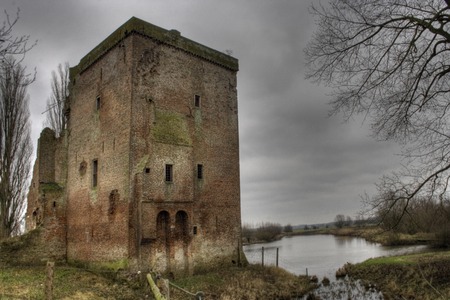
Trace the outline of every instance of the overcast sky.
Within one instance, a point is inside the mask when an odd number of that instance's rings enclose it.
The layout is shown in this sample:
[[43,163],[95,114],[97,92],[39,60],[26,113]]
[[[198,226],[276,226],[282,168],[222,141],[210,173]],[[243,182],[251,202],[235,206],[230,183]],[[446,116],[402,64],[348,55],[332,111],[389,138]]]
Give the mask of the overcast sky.
[[375,194],[374,182],[400,164],[395,145],[371,139],[368,126],[357,120],[347,123],[339,116],[327,117],[333,92],[305,80],[305,66],[303,50],[315,29],[315,23],[308,10],[312,1],[306,0],[216,0],[72,0],[2,0],[2,6],[13,18],[20,7],[20,20],[14,29],[15,35],[28,34],[39,43],[27,55],[25,62],[29,71],[37,69],[37,79],[29,89],[32,126],[32,138],[35,146],[43,125],[45,105],[50,93],[50,76],[60,63],[69,62],[70,66],[77,65],[80,59],[116,29],[133,16],[167,29],[176,29],[185,37],[220,51],[231,50],[233,56],[239,59],[238,85],[241,173],[241,202],[243,222],[256,223],[267,221],[285,224],[309,224],[333,221],[337,213],[354,217],[362,209],[361,194]]

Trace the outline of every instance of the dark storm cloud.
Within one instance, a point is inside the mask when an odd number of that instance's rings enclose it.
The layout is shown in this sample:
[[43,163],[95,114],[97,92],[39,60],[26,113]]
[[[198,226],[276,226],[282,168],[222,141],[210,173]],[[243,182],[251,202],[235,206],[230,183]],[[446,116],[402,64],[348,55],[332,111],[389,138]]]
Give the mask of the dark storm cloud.
[[374,192],[373,183],[396,164],[395,149],[392,145],[376,142],[370,138],[368,128],[359,120],[344,124],[339,116],[328,117],[331,91],[312,84],[304,79],[305,73],[303,50],[314,29],[314,21],[307,11],[311,1],[297,1],[285,0],[271,1],[251,0],[247,1],[173,0],[148,1],[138,0],[120,1],[92,0],[70,1],[44,0],[6,0],[5,9],[13,15],[17,7],[21,7],[21,18],[17,26],[18,31],[39,40],[38,45],[27,55],[26,62],[29,68],[37,67],[37,80],[30,89],[34,142],[42,128],[44,105],[50,94],[50,75],[59,63],[69,62],[71,66],[76,65],[83,56],[133,15],[163,28],[179,30],[183,36],[221,51],[231,50],[234,56],[239,59],[238,86],[241,159],[241,196],[243,221],[253,222],[270,221],[295,224],[332,221],[339,212],[353,217],[360,208],[360,195],[366,191]]

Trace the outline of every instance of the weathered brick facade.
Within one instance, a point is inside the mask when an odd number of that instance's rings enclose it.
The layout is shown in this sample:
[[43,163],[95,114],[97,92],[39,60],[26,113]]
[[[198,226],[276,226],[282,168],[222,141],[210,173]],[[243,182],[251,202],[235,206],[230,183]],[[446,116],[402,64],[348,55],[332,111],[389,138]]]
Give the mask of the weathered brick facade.
[[42,203],[42,182],[55,183],[60,189],[56,208],[61,209],[60,228],[65,228],[64,237],[68,260],[97,263],[122,261],[130,266],[151,268],[159,270],[186,271],[235,261],[239,258],[240,222],[239,155],[236,74],[239,65],[236,59],[184,38],[175,30],[168,31],[133,17],[118,29],[80,61],[79,65],[71,69],[71,83],[68,110],[68,127],[62,139],[50,139],[43,131],[30,194],[26,228],[31,229],[49,216],[53,204],[41,209],[42,216],[36,217],[35,209]]

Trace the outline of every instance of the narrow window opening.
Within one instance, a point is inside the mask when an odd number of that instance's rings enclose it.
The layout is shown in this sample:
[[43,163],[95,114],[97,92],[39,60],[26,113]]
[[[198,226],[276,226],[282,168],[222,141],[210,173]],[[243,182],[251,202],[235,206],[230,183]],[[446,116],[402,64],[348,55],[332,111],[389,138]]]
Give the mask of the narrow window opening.
[[150,168],[145,168],[145,173],[148,173],[146,174],[150,173]]
[[100,96],[97,96],[96,101],[96,110],[99,110],[101,105],[101,100]]
[[197,226],[193,226],[193,234],[196,235],[197,235]]
[[198,164],[197,167],[197,179],[203,179],[203,166],[202,164]]
[[93,160],[93,168],[92,175],[93,173],[92,179],[93,187],[96,187],[98,182],[98,160]]
[[113,140],[113,150],[115,150],[115,137]]
[[200,97],[199,95],[195,95],[194,98],[194,106],[196,107],[200,107]]
[[57,207],[56,206],[56,201],[53,201],[53,208]]
[[104,153],[104,142],[102,142],[102,153]]
[[169,164],[166,164],[165,167],[165,181],[168,182],[173,182],[173,165]]
[[114,214],[116,210],[116,206],[119,200],[120,200],[120,196],[117,189],[113,190],[112,190],[109,196],[109,206],[108,211],[109,215],[113,215]]

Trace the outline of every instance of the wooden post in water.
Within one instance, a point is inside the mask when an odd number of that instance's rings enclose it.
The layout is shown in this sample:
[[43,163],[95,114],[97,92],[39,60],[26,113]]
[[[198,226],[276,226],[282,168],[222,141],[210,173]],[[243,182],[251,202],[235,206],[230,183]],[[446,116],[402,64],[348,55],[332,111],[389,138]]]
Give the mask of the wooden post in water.
[[262,247],[262,266],[264,266],[264,247]]
[[53,298],[53,285],[54,269],[55,263],[53,262],[47,261],[46,270],[46,274],[45,293],[45,299],[48,300],[52,300]]
[[279,249],[277,246],[276,251],[276,267],[280,266],[279,265]]

